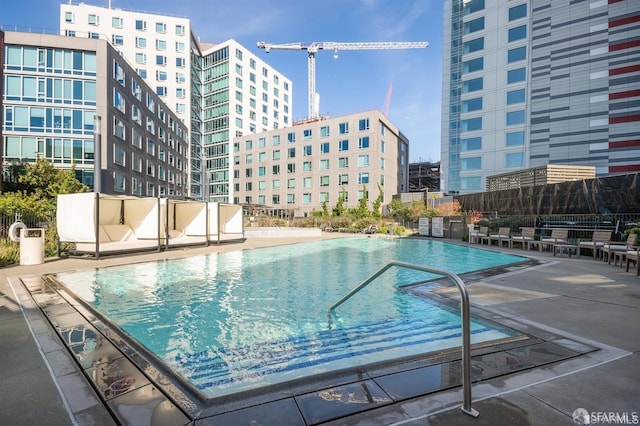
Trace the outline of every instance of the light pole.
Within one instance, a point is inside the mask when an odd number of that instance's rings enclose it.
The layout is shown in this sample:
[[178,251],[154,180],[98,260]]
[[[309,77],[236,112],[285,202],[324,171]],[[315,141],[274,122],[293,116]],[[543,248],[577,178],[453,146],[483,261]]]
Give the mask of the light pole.
[[97,193],[101,192],[101,117],[98,115],[94,115],[94,179],[93,184],[94,192]]

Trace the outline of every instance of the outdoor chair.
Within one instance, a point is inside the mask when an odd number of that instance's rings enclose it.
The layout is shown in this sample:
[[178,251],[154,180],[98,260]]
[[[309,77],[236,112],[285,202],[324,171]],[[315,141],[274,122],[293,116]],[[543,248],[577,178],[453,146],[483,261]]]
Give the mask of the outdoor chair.
[[630,263],[633,263],[636,271],[636,275],[640,277],[640,263],[638,260],[638,255],[639,251],[637,250],[628,250],[626,253],[626,271],[629,272],[629,267]]
[[587,249],[592,250],[592,254],[594,259],[596,258],[600,250],[607,244],[611,242],[612,231],[608,230],[594,230],[593,235],[591,240],[587,241],[580,241],[578,244],[578,251],[583,248]]
[[568,244],[568,229],[564,228],[553,228],[550,236],[541,238],[539,246],[542,252],[545,246],[549,246],[553,247],[554,245],[561,244]]
[[629,233],[624,244],[606,243],[601,249],[603,260],[609,264],[613,261],[615,266],[617,263],[617,259],[620,258],[620,266],[623,267],[623,261],[626,260],[626,251],[633,251],[638,241],[638,234]]
[[510,248],[513,248],[513,243],[522,243],[522,249],[524,249],[526,244],[528,249],[530,242],[535,241],[535,228],[523,227],[521,235],[513,236],[509,240]]
[[489,240],[488,244],[491,245],[493,241],[497,242],[498,246],[502,247],[505,242],[510,246],[510,239],[511,231],[510,227],[500,227],[497,234],[489,234]]
[[489,244],[489,239],[488,241],[489,235],[489,230],[488,226],[481,226],[476,236],[477,239],[479,244],[483,244],[484,241],[487,241],[487,244]]

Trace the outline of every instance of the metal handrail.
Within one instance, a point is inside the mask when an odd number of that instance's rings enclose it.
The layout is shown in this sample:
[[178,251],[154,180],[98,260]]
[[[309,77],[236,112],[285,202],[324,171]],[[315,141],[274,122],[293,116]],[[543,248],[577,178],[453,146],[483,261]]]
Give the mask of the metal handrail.
[[460,277],[454,273],[447,270],[428,267],[404,262],[392,261],[380,269],[353,289],[346,295],[328,309],[329,324],[331,321],[331,317],[334,310],[389,269],[395,266],[443,275],[453,280],[459,290],[461,298],[462,332],[462,346],[461,350],[462,354],[463,373],[462,380],[463,396],[462,411],[467,414],[476,417],[480,414],[478,411],[472,408],[471,369],[470,315],[469,297],[464,283]]

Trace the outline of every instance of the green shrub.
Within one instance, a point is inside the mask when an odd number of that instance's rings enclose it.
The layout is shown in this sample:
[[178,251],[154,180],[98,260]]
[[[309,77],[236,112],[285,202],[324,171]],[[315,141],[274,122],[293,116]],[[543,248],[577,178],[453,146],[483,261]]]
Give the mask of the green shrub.
[[13,264],[19,263],[20,255],[19,247],[17,243],[15,243],[8,239],[2,239],[0,242],[0,267],[4,267]]

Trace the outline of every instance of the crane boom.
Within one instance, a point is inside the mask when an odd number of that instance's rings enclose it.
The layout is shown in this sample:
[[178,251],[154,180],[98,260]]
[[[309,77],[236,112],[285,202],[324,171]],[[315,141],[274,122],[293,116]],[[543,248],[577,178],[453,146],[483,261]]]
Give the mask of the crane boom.
[[317,42],[303,43],[305,42],[293,43],[275,44],[264,42],[257,42],[258,48],[264,49],[267,54],[273,49],[280,50],[294,50],[298,51],[305,50],[308,54],[308,84],[309,118],[311,119],[316,118],[318,114],[318,106],[316,105],[315,80],[315,56],[318,51],[323,50],[333,50],[335,55],[337,55],[338,50],[377,50],[426,48],[430,44],[427,42]]

